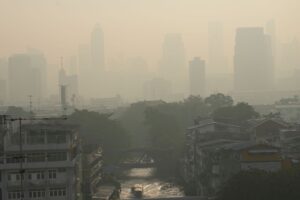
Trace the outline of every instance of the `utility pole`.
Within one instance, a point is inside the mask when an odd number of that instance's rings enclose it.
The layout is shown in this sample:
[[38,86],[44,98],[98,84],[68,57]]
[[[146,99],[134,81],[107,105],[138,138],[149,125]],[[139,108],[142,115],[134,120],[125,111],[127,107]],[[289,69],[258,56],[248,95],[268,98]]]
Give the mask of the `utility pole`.
[[23,179],[25,179],[24,173],[25,175],[25,170],[23,167],[23,162],[25,161],[25,157],[23,153],[23,146],[22,127],[22,121],[30,121],[37,120],[35,121],[44,120],[64,120],[68,119],[66,117],[48,118],[33,118],[32,116],[29,118],[24,118],[20,117],[16,118],[10,118],[6,115],[3,115],[4,123],[5,125],[6,121],[15,122],[13,121],[18,121],[19,129],[19,155],[14,157],[14,158],[19,160],[20,164],[20,168],[19,170],[21,181],[20,180],[21,186],[21,200],[24,200],[25,195],[24,192],[24,183]]

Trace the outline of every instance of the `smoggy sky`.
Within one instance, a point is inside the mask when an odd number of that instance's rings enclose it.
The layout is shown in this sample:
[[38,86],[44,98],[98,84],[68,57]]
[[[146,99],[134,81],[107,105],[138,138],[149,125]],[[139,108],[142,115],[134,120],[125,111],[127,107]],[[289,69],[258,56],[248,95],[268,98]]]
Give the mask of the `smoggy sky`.
[[187,60],[197,55],[207,59],[207,31],[208,23],[212,21],[219,21],[223,23],[224,29],[225,50],[229,61],[232,62],[235,29],[240,26],[264,26],[267,21],[273,18],[276,22],[278,39],[282,42],[288,41],[295,37],[300,38],[300,28],[299,24],[300,18],[300,0],[295,0],[0,0],[0,57],[6,57],[13,53],[24,51],[28,47],[36,48],[42,50],[47,57],[50,64],[59,63],[59,56],[69,56],[76,54],[79,44],[90,43],[90,33],[97,22],[102,26],[105,36],[105,53],[107,61],[113,58],[141,56],[147,60],[151,69],[155,69],[161,54],[161,47],[163,39],[165,33],[174,32],[182,34],[187,54]]

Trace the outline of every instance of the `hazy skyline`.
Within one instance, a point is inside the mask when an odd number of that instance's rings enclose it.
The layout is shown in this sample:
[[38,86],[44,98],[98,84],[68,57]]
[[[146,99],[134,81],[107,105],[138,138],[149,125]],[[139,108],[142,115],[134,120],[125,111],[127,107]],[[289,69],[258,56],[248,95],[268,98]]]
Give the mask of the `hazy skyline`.
[[105,37],[106,62],[120,54],[126,57],[142,56],[148,61],[150,69],[157,69],[157,63],[161,55],[161,46],[166,33],[181,33],[187,52],[187,61],[196,56],[200,56],[206,60],[208,56],[208,41],[207,28],[209,22],[218,21],[223,23],[225,52],[232,70],[233,45],[236,28],[242,26],[264,26],[268,20],[274,19],[277,27],[277,39],[285,43],[296,37],[300,38],[300,29],[297,25],[300,15],[297,9],[300,7],[300,2],[296,0],[255,0],[251,1],[229,0],[132,0],[116,0],[112,1],[104,0],[46,0],[42,1],[32,0],[21,1],[13,0],[1,0],[0,13],[1,34],[0,41],[1,46],[0,57],[7,57],[11,54],[24,51],[28,46],[43,50],[50,64],[57,64],[61,55],[67,57],[75,54],[79,44],[89,43],[91,31],[98,22],[101,26]]

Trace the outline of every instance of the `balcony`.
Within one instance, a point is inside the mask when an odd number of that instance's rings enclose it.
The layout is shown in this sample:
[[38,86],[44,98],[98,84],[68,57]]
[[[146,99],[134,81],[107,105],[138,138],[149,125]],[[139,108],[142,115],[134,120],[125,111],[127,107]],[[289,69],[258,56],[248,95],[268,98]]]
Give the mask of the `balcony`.
[[20,187],[21,185],[21,181],[20,180],[16,181],[14,180],[13,182],[12,180],[7,182],[7,186],[12,187]]
[[[60,177],[56,179],[48,179],[32,180],[28,180],[28,179],[23,181],[23,185],[27,187],[38,187],[47,185],[48,187],[49,185],[58,186],[63,185],[72,184],[72,182],[70,183],[65,175],[64,177]],[[8,187],[21,187],[21,181],[8,181],[7,184]]]
[[[25,151],[44,150],[64,150],[69,149],[70,145],[66,143],[63,143],[59,144],[23,144],[22,148],[24,152]],[[21,150],[19,145],[10,144],[6,144],[4,148],[4,149],[6,152],[13,151],[13,152]]]
[[[23,169],[35,169],[52,168],[64,168],[71,167],[71,168],[76,166],[76,161],[75,159],[71,161],[55,161],[49,162],[51,161],[40,162],[36,162],[26,163],[26,162],[22,164]],[[16,169],[20,169],[20,163],[6,163],[4,164],[0,164],[0,170],[7,169],[11,169],[9,170]]]

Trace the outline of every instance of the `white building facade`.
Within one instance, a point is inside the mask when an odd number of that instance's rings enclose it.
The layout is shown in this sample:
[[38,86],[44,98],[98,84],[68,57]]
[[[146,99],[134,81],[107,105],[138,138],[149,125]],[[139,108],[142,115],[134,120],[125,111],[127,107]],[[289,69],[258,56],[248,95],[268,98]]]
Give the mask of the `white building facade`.
[[[3,146],[0,165],[1,175],[0,189],[1,187],[0,199],[11,200],[71,200],[80,199],[80,194],[78,190],[80,189],[80,179],[77,178],[80,171],[80,144],[77,135],[77,128],[72,125],[53,123],[40,123],[31,123],[22,125],[22,136],[20,137],[19,127],[13,126],[12,123],[6,125],[3,137]],[[23,142],[20,147],[20,140]]]

